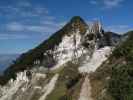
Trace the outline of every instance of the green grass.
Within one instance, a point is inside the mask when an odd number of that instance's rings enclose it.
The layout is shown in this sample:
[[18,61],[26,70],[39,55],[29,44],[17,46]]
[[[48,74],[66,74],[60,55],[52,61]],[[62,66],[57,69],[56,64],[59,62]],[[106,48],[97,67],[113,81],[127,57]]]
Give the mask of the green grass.
[[[78,93],[71,92],[71,93],[72,94],[68,93],[74,89],[74,87],[76,87],[75,89],[80,88],[81,82],[80,83],[80,78],[81,78],[79,73],[78,70],[78,64],[74,64],[70,62],[68,62],[65,66],[60,69],[59,69],[55,71],[54,70],[54,74],[56,72],[60,74],[59,78],[56,84],[55,88],[50,95],[49,94],[46,100],[60,100],[64,99],[66,100],[70,100],[70,98],[74,98],[75,98]],[[75,99],[71,99],[73,100]]]
[[58,100],[63,96],[66,94],[66,88],[64,83],[63,82],[61,83],[57,83],[55,88],[50,95],[49,94],[46,100]]
[[[92,97],[97,100],[133,100],[133,32],[131,32],[127,34],[129,34],[129,38],[118,45],[112,53],[112,54],[107,61],[104,62],[95,72],[90,75],[91,81],[90,80],[92,87]],[[104,94],[103,92],[104,90]]]
[[133,100],[133,35],[132,31],[129,35],[129,39],[128,37],[127,40],[121,44],[118,48],[115,49],[112,55],[112,58],[117,60],[115,62],[120,59],[123,58],[123,59],[120,63],[114,64],[116,65],[112,64],[111,68],[112,66],[111,79],[109,81],[108,91],[109,91],[111,95],[116,99],[114,100]]

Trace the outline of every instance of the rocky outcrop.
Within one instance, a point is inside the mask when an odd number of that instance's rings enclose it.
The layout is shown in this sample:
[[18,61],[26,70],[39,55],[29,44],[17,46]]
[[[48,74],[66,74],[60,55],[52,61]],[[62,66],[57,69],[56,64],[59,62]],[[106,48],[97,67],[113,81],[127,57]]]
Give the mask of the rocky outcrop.
[[[100,22],[95,22],[91,25],[87,25],[83,20],[82,18],[78,17],[73,17],[69,23],[67,24],[60,30],[54,34],[47,40],[34,49],[26,53],[21,55],[20,58],[17,59],[14,64],[9,67],[5,72],[5,76],[4,76],[6,80],[3,84],[4,84],[4,86],[0,88],[1,94],[0,93],[1,99],[0,100],[45,100],[50,95],[52,91],[58,91],[53,89],[58,89],[55,85],[56,83],[60,85],[56,85],[58,86],[62,86],[61,88],[59,87],[59,89],[65,94],[60,96],[64,98],[68,97],[67,92],[73,92],[74,87],[76,87],[77,83],[81,83],[79,81],[82,75],[87,74],[87,75],[94,71],[107,59],[109,54],[110,54],[112,46],[114,46],[113,40],[114,41],[115,40],[114,35],[108,36],[107,34],[109,33],[104,32],[104,31]],[[85,100],[87,100],[87,98],[91,99],[91,93],[86,93],[89,92],[91,88],[89,82],[89,76],[84,76],[86,77],[81,88],[81,93],[79,93],[79,100],[84,100],[84,96],[85,96]],[[71,71],[76,73],[73,74],[69,72],[71,72]],[[56,97],[54,93],[52,94]],[[72,70],[76,70],[76,72],[74,71]],[[75,76],[71,76],[71,74],[73,75]],[[57,98],[53,99],[57,100]],[[69,73],[70,75],[67,74]],[[58,81],[59,78],[59,83]],[[60,81],[63,80],[65,81]]]

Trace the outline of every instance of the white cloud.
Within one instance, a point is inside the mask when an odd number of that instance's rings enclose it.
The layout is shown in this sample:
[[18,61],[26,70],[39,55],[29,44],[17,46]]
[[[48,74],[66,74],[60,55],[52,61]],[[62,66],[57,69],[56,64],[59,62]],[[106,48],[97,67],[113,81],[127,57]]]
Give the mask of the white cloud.
[[48,14],[49,12],[47,9],[47,8],[39,6],[35,8],[34,7],[34,11],[38,14]]
[[52,21],[44,20],[45,21],[41,21],[40,23],[46,25],[58,25],[58,24]]
[[98,4],[98,1],[94,0],[91,0],[90,3],[90,4],[94,5]]
[[[24,37],[26,36],[30,34],[35,34],[37,33],[39,37],[39,35],[50,34],[55,32],[59,29],[65,24],[64,22],[60,22],[56,21],[55,17],[50,15],[49,14],[49,10],[43,5],[39,4],[35,4],[25,0],[19,0],[16,3],[5,6],[4,5],[0,7],[1,12],[0,13],[0,14],[8,19],[8,20],[5,24],[4,22],[1,28],[0,26],[0,32],[5,32],[5,36],[4,34],[1,35],[3,39],[13,38],[13,35],[15,39],[16,38],[21,38],[19,37],[26,38],[28,37]],[[8,33],[8,32],[12,34],[10,35],[6,34],[6,32]],[[20,34],[24,34],[24,36],[23,35]],[[19,33],[17,34],[15,33]],[[15,36],[16,35],[16,37]]]
[[128,31],[133,29],[131,26],[127,25],[113,25],[105,27],[106,31],[112,31],[117,33],[122,34]]
[[12,34],[0,33],[0,40],[4,40],[13,39],[26,39],[31,38],[27,35],[23,34]]
[[41,37],[39,36],[43,36],[47,34],[51,34],[55,32],[61,28],[63,26],[65,26],[63,25],[67,23],[66,22],[62,22],[58,23],[60,22],[57,23],[53,22],[45,21],[44,24],[32,25],[24,24],[17,22],[11,22],[6,24],[5,27],[5,31],[3,32],[4,33],[0,32],[0,40],[11,39],[26,39],[33,38],[34,35],[36,37],[37,36]]
[[28,31],[30,31],[42,33],[48,33],[55,32],[57,29],[57,27],[53,27],[41,26],[27,26],[26,29]]
[[23,1],[20,0],[17,4],[18,6],[23,7],[31,7],[32,6],[30,2],[26,1],[23,0]]
[[112,8],[120,6],[124,1],[125,0],[103,0],[103,5],[104,3],[105,8]]
[[101,6],[102,9],[110,9],[118,7],[122,5],[124,4],[122,3],[126,0],[91,0],[88,2],[92,5],[97,5]]
[[15,22],[11,22],[13,23],[10,23],[6,25],[6,29],[9,31],[21,31],[25,30],[25,26],[22,25],[22,24]]
[[53,27],[51,26],[56,27],[60,27],[64,26],[67,22],[65,21],[61,22],[57,22],[50,20],[52,21],[46,20],[45,21],[41,21],[40,23],[47,26],[49,26]]
[[21,24],[23,23],[15,22],[7,23],[6,27],[5,25],[6,29],[5,30],[12,32],[30,32],[45,33],[49,33],[57,31],[58,29],[62,27],[62,25],[66,24],[64,22],[60,22],[59,24],[59,22],[49,21],[43,21],[43,23],[35,25]]
[[14,17],[14,19],[17,15],[17,19],[19,17],[28,17],[26,18],[31,17],[40,17],[49,16],[49,14],[48,16],[49,12],[47,8],[42,5],[39,5],[31,3],[27,1],[21,1],[17,2],[13,4],[4,6],[5,5],[1,6],[0,7],[1,12],[2,10],[1,15],[3,11],[4,12],[3,15],[8,17],[11,18],[9,17]]

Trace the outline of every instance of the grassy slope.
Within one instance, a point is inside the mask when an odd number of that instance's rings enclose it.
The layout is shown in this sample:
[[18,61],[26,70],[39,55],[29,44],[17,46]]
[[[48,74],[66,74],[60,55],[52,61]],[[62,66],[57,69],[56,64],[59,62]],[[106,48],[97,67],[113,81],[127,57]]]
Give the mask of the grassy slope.
[[98,70],[89,77],[91,77],[92,91],[92,95],[95,99],[96,100],[133,100],[133,32],[129,32],[129,37],[126,41],[121,44],[114,50],[112,54],[108,60],[109,61],[104,62],[102,66],[97,69]]
[[68,62],[61,71],[60,69],[59,73],[60,75],[55,87],[55,88],[49,96],[48,94],[47,100],[77,100],[78,95],[79,96],[81,84],[82,84],[82,79],[84,79],[80,77],[82,76],[78,73],[77,67],[78,69],[78,65],[74,64],[70,62]]

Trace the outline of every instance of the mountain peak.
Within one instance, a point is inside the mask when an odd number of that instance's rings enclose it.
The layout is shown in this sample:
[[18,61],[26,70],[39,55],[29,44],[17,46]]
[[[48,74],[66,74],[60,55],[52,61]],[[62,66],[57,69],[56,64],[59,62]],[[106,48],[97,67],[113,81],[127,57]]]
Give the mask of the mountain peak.
[[86,22],[85,24],[85,21],[79,16],[75,16],[71,18],[69,22],[65,25],[63,29],[67,29],[65,31],[69,30],[70,31],[74,31],[78,29],[81,33],[85,33],[88,26]]
[[80,22],[84,22],[84,20],[79,16],[74,16],[73,18],[72,16],[71,22],[75,22],[79,21]]
[[[109,44],[110,44],[110,38],[109,36],[105,36],[104,31],[102,31],[102,27],[100,23],[98,22],[96,22],[91,25],[87,25],[83,19],[79,16],[74,16],[65,26],[50,37],[35,48],[23,54],[10,66],[6,69],[4,73],[7,78],[7,82],[11,77],[11,76],[15,76],[15,73],[31,68],[34,68],[36,65],[36,63],[40,63],[41,64],[47,68],[51,68],[56,66],[59,64],[69,60],[70,61],[74,59],[74,60],[78,58],[86,53],[88,53],[89,57],[91,55],[95,48],[95,47],[100,48],[108,45]],[[11,73],[14,72],[13,74]],[[109,43],[108,42],[109,40]]]
[[71,18],[70,23],[73,24],[75,25],[73,26],[83,25],[87,26],[87,25],[83,19],[79,16],[75,16]]

